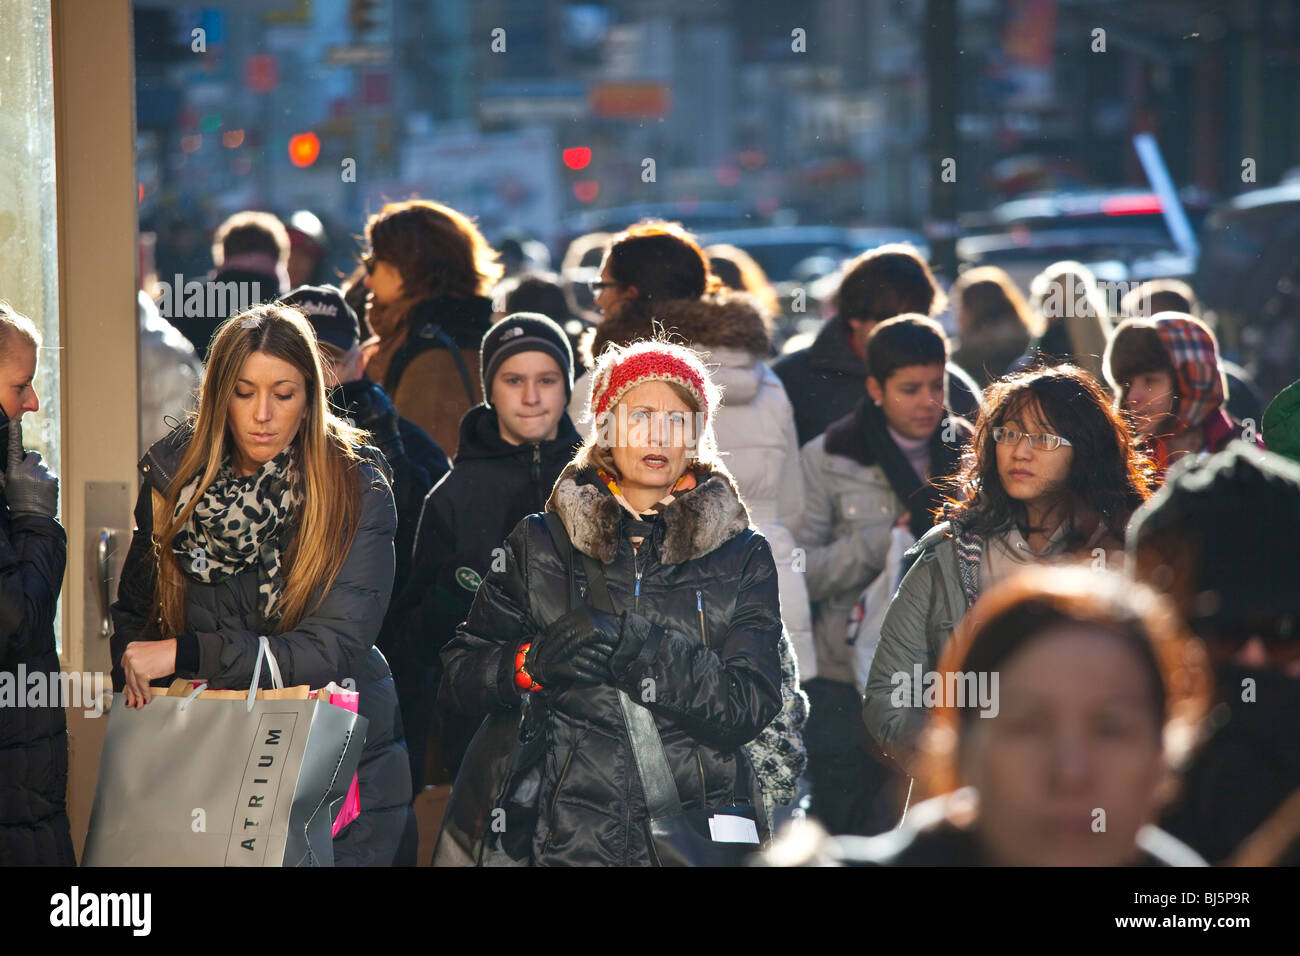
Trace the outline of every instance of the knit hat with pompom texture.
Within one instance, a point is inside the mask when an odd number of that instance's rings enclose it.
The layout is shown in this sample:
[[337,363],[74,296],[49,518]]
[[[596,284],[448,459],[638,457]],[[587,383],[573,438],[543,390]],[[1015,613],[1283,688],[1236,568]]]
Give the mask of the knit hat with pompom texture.
[[601,355],[593,372],[588,409],[593,420],[599,421],[600,416],[615,406],[630,389],[647,382],[660,381],[678,385],[693,395],[704,414],[706,423],[711,422],[719,400],[718,390],[697,354],[689,348],[664,341],[651,340],[636,342],[627,347],[610,346]]

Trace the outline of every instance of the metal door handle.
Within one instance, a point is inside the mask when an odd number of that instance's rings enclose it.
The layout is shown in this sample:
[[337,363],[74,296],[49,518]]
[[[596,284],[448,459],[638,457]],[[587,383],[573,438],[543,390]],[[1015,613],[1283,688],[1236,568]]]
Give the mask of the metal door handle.
[[100,532],[97,549],[97,579],[100,600],[101,620],[100,638],[109,638],[112,633],[112,624],[110,612],[111,598],[111,584],[110,557],[113,551],[116,537],[111,529],[103,528]]

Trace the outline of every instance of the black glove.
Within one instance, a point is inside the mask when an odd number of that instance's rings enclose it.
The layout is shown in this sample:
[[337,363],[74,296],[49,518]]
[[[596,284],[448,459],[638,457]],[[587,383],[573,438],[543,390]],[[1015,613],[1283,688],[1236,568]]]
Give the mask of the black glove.
[[0,483],[11,512],[16,515],[25,514],[37,514],[52,518],[56,516],[58,501],[58,478],[52,474],[44,464],[38,452],[23,453],[21,423],[17,420],[10,420],[8,428],[9,433],[7,469],[0,478]]
[[548,626],[540,637],[533,640],[525,661],[525,669],[530,677],[544,688],[571,682],[598,683],[612,683],[609,660],[620,639],[622,618],[583,605],[569,612]]

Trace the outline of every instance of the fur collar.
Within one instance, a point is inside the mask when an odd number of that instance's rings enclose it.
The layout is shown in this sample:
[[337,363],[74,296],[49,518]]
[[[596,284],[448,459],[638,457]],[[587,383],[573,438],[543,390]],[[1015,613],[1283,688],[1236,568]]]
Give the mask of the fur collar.
[[616,316],[606,318],[591,332],[585,335],[579,346],[584,363],[590,368],[609,342],[625,345],[637,340],[653,338],[656,324],[698,350],[718,347],[737,348],[766,358],[771,348],[772,320],[755,297],[743,292],[724,291],[697,299],[672,300],[656,304],[636,303]]
[[[661,515],[665,528],[659,561],[666,565],[673,565],[706,555],[751,526],[749,515],[732,477],[724,470],[697,474],[697,487],[678,496]],[[544,510],[558,513],[575,547],[605,564],[611,564],[617,554],[623,519],[633,520],[591,470],[580,472],[575,464],[570,464],[559,477]]]

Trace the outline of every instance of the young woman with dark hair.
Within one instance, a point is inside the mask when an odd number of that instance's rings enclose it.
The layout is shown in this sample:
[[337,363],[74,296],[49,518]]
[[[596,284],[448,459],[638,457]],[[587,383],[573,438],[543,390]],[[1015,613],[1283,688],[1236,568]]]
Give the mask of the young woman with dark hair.
[[1132,446],[1132,435],[1092,376],[1069,365],[1016,374],[994,385],[986,394],[986,407],[953,485],[961,499],[948,502],[946,520],[922,537],[910,554],[916,556],[886,614],[864,697],[863,712],[869,730],[879,743],[904,763],[920,722],[917,712],[891,703],[896,674],[932,669],[954,627],[984,590],[1028,565],[1059,561],[1120,561],[1128,517],[1150,494],[1150,466]]

